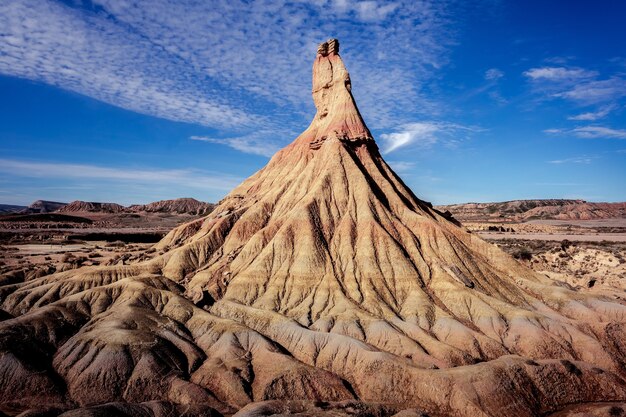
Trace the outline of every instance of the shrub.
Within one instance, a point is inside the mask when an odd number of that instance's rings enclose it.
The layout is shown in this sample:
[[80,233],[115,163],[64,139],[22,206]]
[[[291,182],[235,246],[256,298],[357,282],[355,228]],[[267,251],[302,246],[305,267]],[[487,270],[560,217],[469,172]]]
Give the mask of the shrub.
[[123,247],[126,245],[123,241],[119,240],[112,242],[106,244],[107,247]]
[[66,253],[62,258],[61,261],[64,263],[73,263],[75,259],[75,257],[74,255],[70,253]]
[[565,368],[568,372],[577,376],[581,376],[583,374],[580,370],[575,364],[568,360],[561,360],[560,362]]
[[514,258],[527,261],[532,259],[532,253],[528,248],[524,247],[517,249],[513,254]]

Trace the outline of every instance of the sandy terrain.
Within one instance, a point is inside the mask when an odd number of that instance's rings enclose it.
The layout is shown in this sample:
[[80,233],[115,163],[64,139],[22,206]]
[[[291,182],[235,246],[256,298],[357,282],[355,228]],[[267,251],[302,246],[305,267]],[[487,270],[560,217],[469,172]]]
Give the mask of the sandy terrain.
[[481,237],[488,240],[500,239],[504,239],[508,238],[513,239],[538,240],[542,240],[561,241],[567,239],[567,240],[587,242],[600,242],[604,241],[619,242],[626,242],[626,233],[600,233],[584,234],[550,233],[527,233],[505,232],[477,232]]

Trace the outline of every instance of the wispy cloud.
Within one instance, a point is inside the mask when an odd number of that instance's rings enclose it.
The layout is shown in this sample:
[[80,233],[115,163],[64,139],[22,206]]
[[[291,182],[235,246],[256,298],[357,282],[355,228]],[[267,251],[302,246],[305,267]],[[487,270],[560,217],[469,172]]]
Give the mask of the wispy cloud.
[[371,0],[351,2],[344,0],[339,1],[335,1],[335,3],[352,3],[352,7],[359,19],[368,22],[384,20],[388,16],[400,6],[396,3],[384,4],[386,2],[380,2]]
[[241,182],[241,178],[220,173],[191,169],[169,169],[165,170],[116,167],[107,167],[92,165],[34,161],[28,161],[8,159],[0,159],[0,173],[6,174],[15,177],[71,179],[83,180],[88,179],[105,180],[136,184],[165,184],[180,185],[208,190],[229,191]]
[[265,135],[252,135],[247,136],[228,138],[216,138],[205,136],[191,136],[190,139],[192,140],[224,145],[245,153],[253,154],[270,157],[280,149],[279,144],[267,140]]
[[617,129],[601,126],[585,126],[583,127],[578,127],[570,129],[555,128],[543,130],[544,132],[549,134],[572,135],[581,138],[605,138],[626,139],[626,130],[622,129]]
[[412,170],[415,166],[415,162],[401,161],[393,160],[387,161],[387,162],[396,172],[401,173],[408,173],[412,171]]
[[[626,96],[626,81],[621,75],[617,74],[603,80],[597,71],[574,67],[540,67],[529,69],[523,73],[532,83],[535,93],[548,99],[558,98],[567,100],[578,105],[588,106],[615,103]],[[592,120],[590,119],[576,119],[580,120]]]
[[406,146],[411,145],[422,147],[428,147],[440,142],[446,142],[448,145],[465,138],[468,133],[482,130],[480,128],[464,126],[458,124],[445,122],[428,121],[411,123],[401,126],[400,130],[396,132],[387,134],[381,134],[381,139],[385,145],[383,152],[389,153]]
[[565,91],[554,94],[553,96],[568,99],[586,105],[590,105],[614,101],[626,97],[626,80],[618,77],[613,77],[605,80],[596,80],[580,83]]
[[571,164],[569,163],[578,164],[591,164],[594,160],[598,158],[597,156],[579,156],[577,157],[573,157],[556,160],[547,161],[548,163],[555,164]]
[[310,70],[317,44],[332,36],[340,39],[361,109],[373,128],[385,128],[407,122],[416,116],[407,114],[407,108],[429,111],[437,107],[436,101],[425,99],[424,86],[447,61],[448,50],[453,38],[448,8],[443,2],[399,0],[395,2],[342,0],[320,0],[309,2],[287,2],[268,0],[217,0],[209,2],[184,2],[169,0],[138,0],[131,2],[96,0],[66,4],[49,0],[17,0],[0,3],[0,73],[38,81],[80,93],[126,109],[167,119],[198,124],[220,130],[220,136],[242,137],[260,129],[268,131],[281,126],[303,126],[312,112],[310,92]]
[[552,67],[541,67],[529,69],[523,74],[533,80],[543,80],[563,82],[564,81],[576,81],[586,79],[590,79],[595,77],[599,74],[594,71],[587,70],[580,68]]
[[587,112],[583,113],[573,116],[568,117],[567,120],[584,121],[594,121],[606,117],[612,111],[617,107],[614,105],[608,105],[602,107],[594,112]]
[[500,70],[497,68],[491,68],[485,72],[484,78],[487,80],[497,80],[503,77],[504,73]]
[[118,24],[101,13],[85,12],[54,2],[39,0],[21,0],[0,3],[0,73],[35,80],[80,93],[123,108],[167,119],[221,127],[252,126],[260,123],[262,119],[228,103],[212,90],[211,84],[192,69],[135,31]]

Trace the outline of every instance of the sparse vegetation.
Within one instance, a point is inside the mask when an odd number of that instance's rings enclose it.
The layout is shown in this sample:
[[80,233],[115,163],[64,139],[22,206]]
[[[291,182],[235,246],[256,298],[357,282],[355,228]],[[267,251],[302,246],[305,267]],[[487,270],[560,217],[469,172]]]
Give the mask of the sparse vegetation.
[[566,239],[565,238],[562,242],[561,240],[561,249],[562,251],[566,251],[572,244],[573,243]]
[[582,375],[582,371],[572,362],[564,359],[559,362],[565,367],[565,368],[568,372],[577,376],[581,376]]
[[531,260],[533,255],[532,254],[531,250],[529,248],[523,247],[524,248],[520,248],[513,253],[513,257],[517,259],[527,261]]

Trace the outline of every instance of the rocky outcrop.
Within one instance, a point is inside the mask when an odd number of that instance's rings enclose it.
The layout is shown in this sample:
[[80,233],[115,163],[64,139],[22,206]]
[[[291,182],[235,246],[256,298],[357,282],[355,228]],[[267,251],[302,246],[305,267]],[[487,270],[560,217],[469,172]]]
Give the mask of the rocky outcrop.
[[202,202],[192,198],[178,198],[180,199],[163,200],[143,205],[133,205],[129,207],[129,211],[136,212],[161,213],[184,214],[205,215],[211,212],[214,207],[214,204]]
[[[124,402],[134,415],[151,415],[140,405],[152,401],[194,407],[207,406],[224,414],[256,415],[289,413],[313,415],[334,409],[337,416],[350,409],[374,415],[487,416],[536,416],[559,412],[575,404],[626,401],[626,305],[619,300],[576,291],[533,272],[491,244],[486,243],[416,197],[384,161],[353,100],[349,76],[338,53],[338,42],[322,43],[313,65],[313,96],[317,112],[310,126],[262,169],[233,190],[208,216],[173,229],[155,248],[163,254],[141,263],[108,267],[88,267],[0,286],[1,307],[9,318],[0,323],[0,410],[12,412],[45,407],[92,410],[113,402]],[[273,399],[282,403],[249,404]],[[360,405],[342,408],[347,401]]]
[[19,212],[25,214],[50,213],[58,210],[68,204],[66,203],[57,202],[51,201],[41,200],[37,200],[25,209]]
[[15,213],[19,212],[27,208],[26,206],[13,205],[7,204],[0,204],[0,215]]
[[201,202],[192,198],[178,198],[180,199],[163,200],[143,205],[132,205],[127,207],[114,203],[75,201],[63,206],[55,211],[59,213],[140,213],[156,213],[179,214],[205,215],[211,212],[215,205],[209,203]]
[[76,200],[56,210],[56,212],[61,213],[91,212],[104,213],[122,213],[127,211],[125,207],[121,205],[114,203],[88,202]]
[[520,222],[539,219],[546,220],[586,220],[605,219],[626,218],[626,203],[596,203],[579,200],[547,199],[543,200],[518,200],[496,203],[471,203],[437,206],[437,210],[448,211],[457,219],[461,221],[469,221]]

